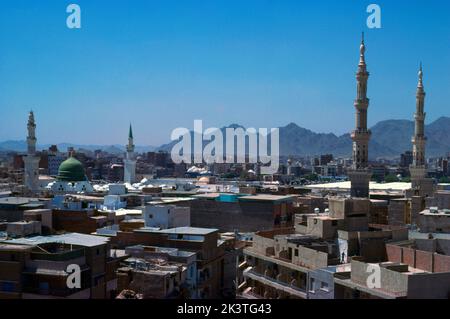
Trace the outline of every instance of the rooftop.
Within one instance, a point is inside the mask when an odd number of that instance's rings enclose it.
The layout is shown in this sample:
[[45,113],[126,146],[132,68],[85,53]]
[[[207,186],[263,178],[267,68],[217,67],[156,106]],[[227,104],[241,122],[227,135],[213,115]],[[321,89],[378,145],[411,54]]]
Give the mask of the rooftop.
[[[151,205],[164,204],[169,204],[182,202],[191,201],[195,199],[191,197],[158,197],[160,198],[156,198],[149,202],[147,203]],[[194,197],[198,196],[196,195],[197,196],[192,196]]]
[[[411,183],[403,182],[381,183],[374,182],[370,182],[369,187],[370,191],[386,191],[390,190],[395,191],[403,191],[411,189]],[[335,189],[350,190],[351,186],[351,181],[342,181],[344,182],[339,182],[319,184],[307,185],[306,188],[313,189]]]
[[39,245],[46,243],[58,242],[62,243],[82,246],[87,247],[93,247],[105,244],[110,240],[107,237],[91,235],[76,233],[65,233],[67,234],[44,236],[37,236],[25,238],[21,238],[3,241],[4,244],[17,244],[30,245],[34,246]]
[[293,200],[293,199],[298,196],[292,195],[280,195],[262,194],[258,194],[256,195],[252,195],[240,197],[239,200],[244,201],[266,201],[281,202]]
[[0,243],[0,251],[9,251],[26,250],[31,250],[32,248],[33,247],[21,245],[8,244],[4,244]]
[[28,198],[22,197],[3,197],[5,198],[0,198],[0,205],[22,205],[27,204],[32,200],[37,200],[35,199]]
[[450,209],[444,209],[440,210],[436,208],[430,208],[424,210],[419,213],[421,215],[430,216],[445,217],[449,217],[450,219]]
[[[198,235],[206,235],[211,233],[218,232],[218,229],[203,228],[191,227],[176,227],[178,228],[162,229],[163,230],[155,229],[149,229],[148,231],[150,232],[168,234],[177,234]],[[146,228],[142,228],[144,229],[139,229],[142,230],[146,230]]]

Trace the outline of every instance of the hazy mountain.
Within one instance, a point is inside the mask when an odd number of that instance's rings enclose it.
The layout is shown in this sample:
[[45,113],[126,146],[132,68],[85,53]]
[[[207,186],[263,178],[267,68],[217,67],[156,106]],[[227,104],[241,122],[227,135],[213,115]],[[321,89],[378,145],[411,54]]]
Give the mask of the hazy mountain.
[[[280,155],[288,156],[292,155],[311,156],[330,153],[336,156],[347,157],[351,156],[352,143],[350,134],[346,134],[339,136],[332,133],[317,133],[307,129],[300,127],[294,123],[291,123],[286,126],[280,128]],[[381,157],[399,157],[401,153],[412,149],[411,138],[414,132],[414,122],[407,120],[388,120],[379,122],[371,128],[372,136],[370,143],[369,155],[372,160]],[[427,147],[427,156],[443,156],[450,152],[450,117],[442,117],[425,127],[428,140]],[[173,141],[160,147],[156,150],[170,151],[176,142]],[[238,125],[234,124],[229,127],[243,127]],[[221,128],[223,133],[226,128]]]
[[[56,145],[61,152],[66,152],[69,147],[72,147],[76,150],[83,150],[94,151],[99,149],[113,154],[124,153],[126,150],[125,146],[116,144],[114,145],[86,145],[67,143],[60,143]],[[8,141],[0,142],[0,151],[6,151],[25,152],[27,148],[26,141]],[[140,153],[147,152],[155,150],[155,146],[136,146],[135,148],[136,152]],[[48,144],[39,145],[38,143],[37,148],[39,150],[44,150],[48,149],[52,145]]]
[[[336,156],[347,157],[351,156],[351,139],[349,134],[338,136],[332,133],[317,133],[299,126],[294,123],[289,124],[280,128],[280,154],[286,156],[292,155],[311,156],[330,153]],[[414,122],[409,120],[385,120],[378,123],[371,128],[372,136],[370,143],[369,156],[373,159],[381,157],[399,157],[401,153],[412,149],[411,138],[414,132]],[[426,126],[427,144],[427,156],[443,156],[450,152],[450,117],[442,117]],[[62,151],[66,151],[68,147],[79,148],[93,151],[99,149],[112,153],[120,153],[125,152],[125,145],[79,145],[67,143],[62,143],[57,146]],[[0,150],[9,150],[22,152],[26,150],[26,141],[6,141],[0,143]],[[158,147],[148,146],[136,146],[136,151],[140,153],[151,151],[170,151],[177,142],[173,141]],[[39,145],[37,149],[46,149],[51,145]],[[237,124],[233,124],[227,127],[237,128],[242,126]],[[225,138],[225,126],[221,130]]]

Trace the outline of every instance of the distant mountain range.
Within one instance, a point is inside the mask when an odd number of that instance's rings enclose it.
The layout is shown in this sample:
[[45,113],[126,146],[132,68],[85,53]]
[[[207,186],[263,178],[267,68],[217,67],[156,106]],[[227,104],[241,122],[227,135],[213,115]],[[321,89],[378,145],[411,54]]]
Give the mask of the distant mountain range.
[[[315,133],[300,127],[292,123],[280,129],[280,153],[283,155],[316,155],[330,153],[336,156],[350,156],[352,147],[351,148],[352,141],[349,133],[339,136],[331,133],[327,134]],[[407,120],[385,120],[378,123],[371,128],[372,134],[369,146],[369,158],[374,159],[382,157],[387,158],[398,157],[401,153],[412,149],[411,138],[414,133],[414,122]],[[442,117],[425,127],[426,135],[428,139],[426,152],[428,156],[441,156],[450,153],[450,117]]]
[[[63,152],[66,152],[68,148],[72,147],[76,150],[85,150],[90,151],[101,150],[110,153],[115,154],[119,154],[125,152],[126,150],[125,146],[117,144],[111,145],[87,145],[67,143],[60,143],[56,144],[59,150]],[[25,152],[27,148],[26,141],[13,141],[9,140],[11,141],[0,142],[0,151],[4,151]],[[153,151],[157,148],[153,146],[136,146],[136,152],[140,153]],[[52,145],[48,144],[44,144],[42,145],[37,145],[37,150],[43,150],[47,149]]]
[[[280,127],[280,155],[285,156],[293,155],[306,156],[311,156],[330,153],[339,157],[349,157],[351,153],[351,139],[349,134],[338,136],[332,133],[317,133],[299,126],[291,122],[288,126]],[[414,122],[409,120],[385,120],[378,123],[371,128],[372,136],[370,143],[369,155],[370,159],[399,157],[401,153],[412,149],[411,138],[414,132]],[[450,117],[442,117],[426,126],[427,146],[427,156],[442,156],[450,153]],[[124,145],[79,145],[67,143],[58,144],[59,149],[63,151],[70,147],[77,149],[94,150],[99,149],[112,153],[122,153],[126,150]],[[0,143],[0,150],[6,150],[22,152],[26,150],[26,141],[7,141]],[[161,150],[170,151],[176,142],[171,142],[158,147],[148,146],[137,146],[135,151],[140,152],[157,151]],[[38,149],[46,149],[51,145],[40,145]],[[242,127],[242,126],[234,124],[227,127]],[[225,127],[220,130],[224,131]]]

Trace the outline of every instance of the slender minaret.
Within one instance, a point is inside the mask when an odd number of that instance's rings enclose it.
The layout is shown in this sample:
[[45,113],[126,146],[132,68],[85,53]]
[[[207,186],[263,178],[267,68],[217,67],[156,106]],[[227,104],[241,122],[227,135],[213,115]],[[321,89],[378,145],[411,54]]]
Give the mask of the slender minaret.
[[423,83],[423,76],[422,65],[421,63],[418,75],[419,79],[416,94],[416,111],[414,115],[415,121],[415,133],[412,138],[413,150],[413,162],[410,168],[412,187],[416,193],[421,193],[421,185],[426,177],[425,152],[425,147],[427,138],[425,137],[424,124],[426,114],[424,111],[425,94]]
[[35,133],[36,126],[33,111],[30,111],[28,121],[27,127],[28,131],[27,142],[27,155],[23,157],[24,165],[24,169],[25,185],[29,191],[37,191],[39,182],[39,164],[40,158],[36,154],[36,141],[37,141]]
[[132,127],[130,123],[128,140],[128,144],[126,147],[127,152],[125,161],[124,162],[124,182],[132,184],[135,183],[135,179],[136,163],[134,149],[135,151],[135,146],[133,143],[133,136]]
[[369,73],[366,68],[364,34],[363,32],[360,48],[360,59],[356,75],[357,85],[357,96],[354,102],[354,104],[356,111],[356,128],[351,134],[353,142],[352,157],[353,163],[351,168],[348,173],[349,178],[351,182],[351,197],[369,197],[369,184],[371,176],[371,172],[368,168],[368,147],[371,134],[370,130],[367,129],[367,112],[369,104],[369,100],[367,97],[367,84]]
[[292,159],[290,158],[288,158],[287,163],[287,175],[292,175]]

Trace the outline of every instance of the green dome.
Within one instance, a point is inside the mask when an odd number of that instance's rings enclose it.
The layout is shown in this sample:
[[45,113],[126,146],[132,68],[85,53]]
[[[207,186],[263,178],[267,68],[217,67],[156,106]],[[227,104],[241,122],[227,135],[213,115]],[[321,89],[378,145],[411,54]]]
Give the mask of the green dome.
[[60,164],[58,172],[57,180],[62,181],[73,182],[84,181],[88,180],[86,178],[85,171],[83,167],[82,163],[73,157],[71,157],[66,160]]

